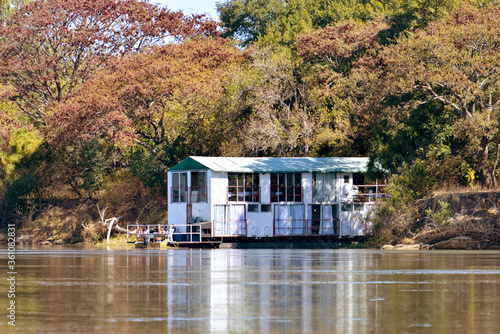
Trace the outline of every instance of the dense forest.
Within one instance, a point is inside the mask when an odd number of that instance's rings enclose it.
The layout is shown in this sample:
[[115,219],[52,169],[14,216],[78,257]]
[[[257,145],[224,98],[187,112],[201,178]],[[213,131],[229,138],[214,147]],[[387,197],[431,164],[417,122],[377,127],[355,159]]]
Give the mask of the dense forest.
[[[200,15],[187,15],[140,0],[0,0],[0,214],[3,224],[14,220],[21,226],[39,219],[53,220],[57,212],[49,210],[58,201],[80,199],[112,208],[117,216],[131,210],[134,214],[154,201],[165,202],[166,170],[188,156],[369,156],[372,177],[390,174],[390,200],[378,213],[379,222],[407,218],[414,202],[443,187],[496,187],[500,153],[500,3],[495,0],[380,0],[232,0],[218,2],[219,23]],[[70,221],[72,233],[81,228],[82,214]],[[72,207],[72,215],[80,209]]]

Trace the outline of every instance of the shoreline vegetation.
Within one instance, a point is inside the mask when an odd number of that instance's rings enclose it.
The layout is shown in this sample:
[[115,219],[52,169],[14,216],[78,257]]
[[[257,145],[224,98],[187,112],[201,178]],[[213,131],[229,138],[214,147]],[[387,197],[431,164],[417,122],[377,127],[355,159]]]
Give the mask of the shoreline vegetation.
[[500,249],[500,190],[476,190],[468,188],[451,191],[436,191],[430,196],[416,201],[401,210],[388,221],[384,223],[380,221],[381,210],[378,211],[377,223],[371,241],[386,250],[469,249]]
[[[385,250],[409,250],[456,249],[487,250],[500,249],[500,191],[489,190],[479,191],[472,189],[459,189],[452,191],[438,191],[427,198],[416,201],[415,206],[398,212],[396,216],[392,216],[390,221],[380,222],[380,213],[388,203],[381,204],[375,219],[373,234],[363,241],[354,242],[345,248],[375,248]],[[100,221],[105,218],[97,200],[66,200],[40,206],[34,207],[18,220],[21,222],[17,231],[16,242],[20,244],[53,245],[91,245],[97,247],[133,247],[126,243],[126,234],[113,232],[108,245],[106,240],[107,230]],[[167,204],[161,196],[148,194],[143,197],[130,198],[122,197],[122,202],[116,202],[114,207],[107,207],[110,214],[116,212],[120,218],[118,223],[123,229],[127,224],[167,224],[166,215]],[[0,242],[6,242],[6,231],[0,231]],[[101,206],[106,202],[102,196]]]

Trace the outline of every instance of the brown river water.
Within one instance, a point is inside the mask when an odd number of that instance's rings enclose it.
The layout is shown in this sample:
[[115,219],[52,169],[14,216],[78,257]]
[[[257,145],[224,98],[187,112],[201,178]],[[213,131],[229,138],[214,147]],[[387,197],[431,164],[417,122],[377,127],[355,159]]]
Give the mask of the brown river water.
[[[4,278],[0,282],[1,304],[0,333],[298,333],[500,333],[500,251],[450,251],[384,252],[375,250],[225,249],[204,250],[192,249],[149,250],[54,247],[50,248],[17,246],[15,261],[15,285],[10,284],[6,259],[2,261],[0,269]],[[9,324],[9,303],[15,300],[15,327]],[[3,260],[7,258],[7,247],[0,251]],[[7,296],[13,287],[16,296]]]

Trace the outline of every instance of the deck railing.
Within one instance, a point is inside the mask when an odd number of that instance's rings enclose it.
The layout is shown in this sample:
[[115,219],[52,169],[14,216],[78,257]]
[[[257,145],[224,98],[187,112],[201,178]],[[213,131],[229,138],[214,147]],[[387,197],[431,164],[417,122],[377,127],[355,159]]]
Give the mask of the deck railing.
[[274,236],[280,237],[281,236],[307,236],[305,237],[314,236],[338,236],[340,232],[340,219],[274,219],[273,224]]
[[[169,232],[168,234],[169,225],[140,225],[132,224],[127,226],[127,242],[136,242],[128,240],[131,235],[136,235],[136,241],[139,236],[146,238],[147,243],[155,242],[158,237],[162,241],[168,238]],[[204,235],[202,227],[198,224],[190,224],[180,225],[175,225],[175,230],[172,234],[172,239],[173,243],[180,242],[201,242]],[[140,229],[141,229],[141,232],[131,233]]]
[[306,219],[273,219],[273,226],[274,236],[306,236]]
[[134,241],[130,241],[132,235],[136,235],[135,236],[136,241],[138,236],[142,236],[146,238],[154,240],[154,238],[159,237],[165,239],[168,235],[168,230],[169,226],[160,224],[128,224],[126,230],[127,228],[127,242],[136,242]]
[[387,196],[385,190],[386,185],[380,185],[377,184],[373,185],[354,185],[358,188],[357,191],[353,196],[353,200],[359,202],[374,202]]

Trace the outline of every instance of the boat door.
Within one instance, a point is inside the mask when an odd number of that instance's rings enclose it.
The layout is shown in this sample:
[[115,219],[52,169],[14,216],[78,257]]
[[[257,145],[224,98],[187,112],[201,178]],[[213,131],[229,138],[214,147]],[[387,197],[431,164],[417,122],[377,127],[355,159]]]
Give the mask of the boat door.
[[353,216],[353,203],[351,202],[343,202],[341,206],[341,216],[340,220],[341,232],[341,236],[344,237],[349,237],[353,235],[353,225],[354,221]]
[[311,225],[309,228],[308,233],[315,235],[316,235],[320,234],[321,218],[321,205],[316,204],[312,204],[314,205],[311,205],[311,209],[310,213],[311,215],[310,219]]
[[349,236],[349,237],[353,235],[353,196],[352,192],[353,188],[353,179],[351,174],[341,174],[341,201],[340,228],[340,237]]

